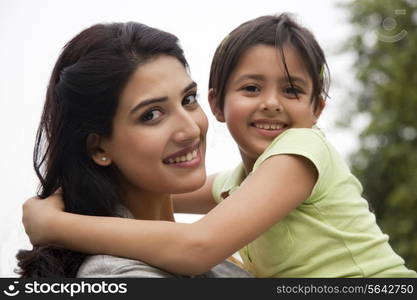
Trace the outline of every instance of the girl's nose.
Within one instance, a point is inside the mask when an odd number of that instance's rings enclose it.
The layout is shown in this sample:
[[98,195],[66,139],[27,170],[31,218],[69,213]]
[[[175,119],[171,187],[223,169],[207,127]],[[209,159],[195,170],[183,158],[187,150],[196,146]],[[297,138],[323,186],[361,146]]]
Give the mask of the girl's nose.
[[261,109],[263,112],[270,113],[277,113],[282,111],[282,106],[280,101],[277,95],[275,94],[271,95],[269,95],[261,104]]

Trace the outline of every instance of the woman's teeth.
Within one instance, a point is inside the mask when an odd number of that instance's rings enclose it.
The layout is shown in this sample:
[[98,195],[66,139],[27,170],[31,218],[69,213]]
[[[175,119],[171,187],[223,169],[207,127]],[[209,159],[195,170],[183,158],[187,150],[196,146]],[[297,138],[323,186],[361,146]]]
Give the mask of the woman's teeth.
[[190,161],[197,157],[197,150],[195,150],[193,151],[188,153],[184,155],[183,155],[173,158],[168,159],[167,162],[168,163],[170,164],[183,162]]
[[256,128],[268,130],[278,130],[283,128],[287,125],[281,124],[276,124],[258,123],[254,123],[254,125]]

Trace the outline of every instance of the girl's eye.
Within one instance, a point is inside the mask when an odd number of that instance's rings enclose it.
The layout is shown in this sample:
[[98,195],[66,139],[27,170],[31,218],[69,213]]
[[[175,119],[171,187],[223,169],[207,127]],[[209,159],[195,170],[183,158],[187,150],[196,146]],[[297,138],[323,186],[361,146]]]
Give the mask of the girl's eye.
[[163,115],[160,109],[156,108],[153,109],[143,114],[140,119],[144,122],[148,122],[156,119]]
[[193,105],[197,103],[197,94],[193,93],[194,94],[190,94],[184,97],[182,101],[182,105],[184,106],[188,106]]
[[260,90],[257,86],[253,85],[250,85],[243,87],[243,90],[247,92],[254,93],[256,93],[260,91]]
[[290,87],[287,87],[282,91],[286,94],[291,96],[292,97],[297,97],[298,93],[299,94],[303,92],[297,88],[293,86],[288,86]]

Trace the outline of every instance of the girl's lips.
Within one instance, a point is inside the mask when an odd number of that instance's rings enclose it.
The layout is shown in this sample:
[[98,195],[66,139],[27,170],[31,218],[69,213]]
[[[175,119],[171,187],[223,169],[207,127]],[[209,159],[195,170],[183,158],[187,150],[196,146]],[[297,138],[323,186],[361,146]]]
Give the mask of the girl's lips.
[[254,123],[251,123],[250,126],[251,127],[259,134],[263,136],[272,137],[276,137],[288,128],[287,124],[283,127],[278,129],[267,129],[259,128],[254,125]]

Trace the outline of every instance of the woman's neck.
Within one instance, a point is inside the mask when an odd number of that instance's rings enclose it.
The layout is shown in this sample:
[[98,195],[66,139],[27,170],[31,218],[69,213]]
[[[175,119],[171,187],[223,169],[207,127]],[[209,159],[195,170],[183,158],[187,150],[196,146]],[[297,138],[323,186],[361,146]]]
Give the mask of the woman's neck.
[[126,189],[122,195],[122,203],[126,206],[136,219],[151,220],[156,220],[175,221],[174,216],[173,205],[170,194],[163,194],[150,192],[137,189],[138,188],[130,187]]

